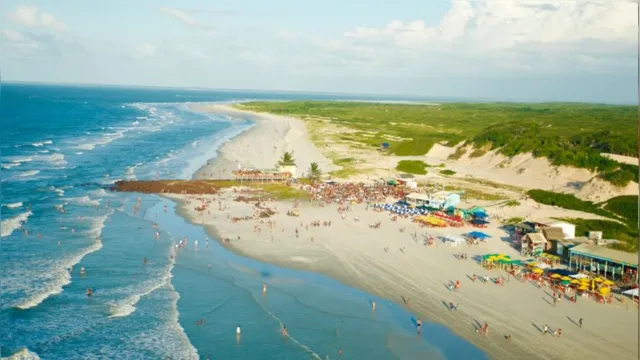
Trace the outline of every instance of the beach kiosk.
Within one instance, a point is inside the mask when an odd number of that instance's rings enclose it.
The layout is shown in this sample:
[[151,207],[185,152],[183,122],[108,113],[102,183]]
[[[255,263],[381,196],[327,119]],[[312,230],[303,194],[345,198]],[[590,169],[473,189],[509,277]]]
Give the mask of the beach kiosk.
[[548,243],[543,234],[541,233],[528,233],[522,238],[521,245],[521,255],[526,256],[537,256],[542,254],[547,248]]
[[638,254],[630,253],[592,244],[581,244],[569,249],[569,262],[570,268],[579,271],[588,271],[603,276],[604,278],[619,279],[627,281],[638,281]]

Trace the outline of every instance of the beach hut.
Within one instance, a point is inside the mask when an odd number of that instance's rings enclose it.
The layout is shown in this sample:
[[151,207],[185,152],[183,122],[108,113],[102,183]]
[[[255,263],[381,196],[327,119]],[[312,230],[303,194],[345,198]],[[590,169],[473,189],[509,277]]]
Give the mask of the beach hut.
[[542,254],[546,250],[547,246],[547,241],[544,236],[540,233],[528,233],[522,238],[521,249],[521,254],[527,256],[532,255],[536,256]]
[[580,271],[589,271],[594,273],[603,275],[604,277],[619,278],[638,281],[638,260],[637,253],[635,254],[625,252],[592,244],[580,244],[569,249],[569,264],[570,268]]

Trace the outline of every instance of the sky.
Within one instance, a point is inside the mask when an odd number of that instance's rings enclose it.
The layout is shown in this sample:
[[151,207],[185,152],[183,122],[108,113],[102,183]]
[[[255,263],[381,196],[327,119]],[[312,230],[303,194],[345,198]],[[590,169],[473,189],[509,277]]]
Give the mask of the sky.
[[148,0],[0,0],[0,66],[3,81],[12,81],[209,88],[301,91],[513,100],[576,101],[638,104],[638,6],[635,0],[237,0],[230,1],[176,0],[153,1]]

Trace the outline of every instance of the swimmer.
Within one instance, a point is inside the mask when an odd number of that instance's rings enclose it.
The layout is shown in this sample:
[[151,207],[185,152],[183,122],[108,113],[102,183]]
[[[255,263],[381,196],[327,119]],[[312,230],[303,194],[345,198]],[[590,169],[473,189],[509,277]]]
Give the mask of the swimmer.
[[92,297],[93,291],[91,288],[87,288],[87,297],[90,298]]
[[85,275],[85,269],[86,268],[82,267],[81,266],[80,275]]
[[212,265],[210,264],[208,264],[208,268],[210,272],[211,271]]
[[263,283],[262,292],[264,294],[266,294],[267,290],[267,285]]
[[241,328],[239,324],[236,329],[236,335],[239,335],[237,336],[241,335]]
[[376,302],[374,301],[372,301],[372,310],[375,311],[376,309]]
[[287,337],[288,336],[288,332],[286,326],[283,326],[282,331],[281,329],[281,333],[283,337]]
[[57,245],[60,246],[61,244],[60,240],[59,242],[58,240]]
[[421,334],[421,329],[422,323],[420,319],[418,318],[416,322],[418,336],[419,335]]
[[209,245],[209,241],[207,238],[205,241],[205,247],[209,248],[208,247]]
[[143,264],[145,264],[145,266],[148,262],[147,258],[145,257],[143,257]]

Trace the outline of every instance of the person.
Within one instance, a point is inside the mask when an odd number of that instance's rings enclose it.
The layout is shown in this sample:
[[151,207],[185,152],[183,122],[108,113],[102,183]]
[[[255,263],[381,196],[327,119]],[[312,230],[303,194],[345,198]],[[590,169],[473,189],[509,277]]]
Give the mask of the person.
[[372,301],[372,310],[375,311],[376,309],[376,302],[374,301]]
[[548,326],[545,324],[543,328],[543,335],[546,335],[549,331]]
[[583,318],[580,318],[579,321],[579,327],[582,328],[583,324]]
[[283,327],[281,331],[281,333],[283,337],[287,337],[288,336],[288,332],[286,326],[283,325]]
[[92,298],[93,290],[91,288],[87,288],[87,296],[89,299]]
[[80,274],[80,275],[84,276],[82,275],[85,275],[85,268],[83,267],[81,267]]
[[338,350],[338,354],[341,355],[343,354],[343,351],[340,347]]
[[421,329],[422,323],[420,319],[418,318],[416,322],[418,336],[419,335],[421,334]]
[[236,335],[238,335],[238,337],[241,333],[241,328],[239,324],[236,329]]
[[267,290],[267,286],[264,282],[263,284],[262,291],[263,294],[266,294]]
[[511,342],[512,338],[511,334],[510,333],[507,337],[507,341]]
[[145,266],[148,262],[147,258],[145,257],[143,257],[143,264],[145,264]]

